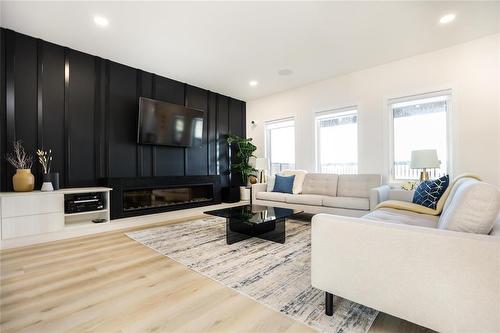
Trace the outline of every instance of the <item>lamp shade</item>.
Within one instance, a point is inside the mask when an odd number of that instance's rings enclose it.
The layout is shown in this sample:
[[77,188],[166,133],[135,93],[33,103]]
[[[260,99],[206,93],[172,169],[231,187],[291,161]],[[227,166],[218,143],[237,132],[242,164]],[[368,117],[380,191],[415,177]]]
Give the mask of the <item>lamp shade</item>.
[[255,169],[260,170],[265,170],[269,167],[268,166],[267,158],[257,157],[255,163]]
[[438,158],[437,151],[432,149],[430,150],[418,150],[412,151],[411,155],[411,159],[410,168],[414,169],[435,168],[439,168],[440,162]]

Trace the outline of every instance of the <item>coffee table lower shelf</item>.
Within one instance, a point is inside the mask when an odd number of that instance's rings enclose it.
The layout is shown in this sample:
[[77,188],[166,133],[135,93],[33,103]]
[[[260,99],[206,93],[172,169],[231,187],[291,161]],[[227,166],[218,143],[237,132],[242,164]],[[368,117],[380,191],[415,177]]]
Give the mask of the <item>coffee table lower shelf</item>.
[[285,243],[286,227],[286,220],[285,218],[259,223],[258,224],[236,220],[230,218],[226,218],[226,243],[229,245],[254,237],[282,244]]

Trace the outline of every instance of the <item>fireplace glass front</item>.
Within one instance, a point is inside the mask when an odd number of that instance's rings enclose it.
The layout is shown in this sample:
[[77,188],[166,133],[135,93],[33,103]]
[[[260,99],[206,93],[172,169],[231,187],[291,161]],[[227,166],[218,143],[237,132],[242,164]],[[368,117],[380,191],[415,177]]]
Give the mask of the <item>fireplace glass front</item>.
[[131,211],[172,206],[211,201],[213,200],[213,185],[209,184],[210,185],[192,185],[168,188],[146,189],[141,189],[127,190],[123,192],[123,211]]

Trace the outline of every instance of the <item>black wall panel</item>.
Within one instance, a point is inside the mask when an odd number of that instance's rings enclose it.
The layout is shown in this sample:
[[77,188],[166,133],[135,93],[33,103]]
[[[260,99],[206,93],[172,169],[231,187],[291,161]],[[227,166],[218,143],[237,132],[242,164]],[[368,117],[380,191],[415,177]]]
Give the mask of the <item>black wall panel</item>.
[[96,75],[95,60],[93,56],[72,50],[68,50],[69,70],[69,88],[67,92],[67,100],[68,100],[66,113],[67,133],[67,151],[69,164],[69,168],[66,172],[67,185],[71,186],[90,185],[96,184],[95,159],[95,139],[94,124],[95,102],[95,87]]
[[217,159],[217,164],[218,174],[221,175],[221,186],[225,187],[229,186],[229,166],[229,152],[227,142],[227,135],[229,132],[229,98],[225,96],[221,95],[217,95],[217,143],[218,148]]
[[108,122],[109,96],[109,62],[96,56],[95,59],[96,80],[95,85],[95,99],[94,122],[95,147],[96,165],[96,177],[99,179],[107,176],[109,172],[109,154],[108,145],[109,141],[108,132]]
[[[155,146],[153,149],[153,176],[166,176],[173,175],[177,176],[185,174],[185,148],[179,147]],[[153,84],[154,88],[153,95],[155,99],[177,104],[184,105],[184,84],[173,80],[155,75]]]
[[229,129],[230,133],[240,136],[243,136],[243,129],[241,125],[242,109],[242,102],[234,99],[229,99]]
[[16,35],[15,46],[15,66],[14,71],[15,75],[14,79],[15,99],[15,134],[16,140],[22,140],[25,148],[29,151],[35,151],[38,145],[37,138],[38,129],[37,122],[37,51],[37,44],[36,40],[23,35]]
[[185,99],[184,91],[186,86],[180,82],[156,75],[154,75],[154,99],[160,100],[176,104],[184,105]]
[[208,175],[207,146],[207,135],[208,91],[190,85],[186,85],[186,98],[185,105],[191,108],[200,110],[204,112],[203,123],[203,131],[201,140],[194,139],[191,147],[186,148],[186,175]]
[[42,133],[43,143],[38,144],[41,147],[52,150],[53,161],[51,169],[60,173],[60,185],[65,186],[64,162],[66,157],[65,154],[65,134],[64,111],[64,61],[65,63],[64,49],[53,44],[47,43],[40,43],[40,51],[39,58],[42,64],[41,79],[39,82],[42,94],[42,107],[39,111],[42,116]]
[[[6,155],[6,143],[7,139],[6,134],[6,115],[5,108],[6,110],[5,95],[6,95],[5,78],[5,31],[0,29],[0,103],[0,158]],[[0,164],[0,189],[7,188],[7,168],[2,164]]]
[[[137,176],[137,166],[136,151],[138,146],[136,142],[138,100],[137,96],[137,71],[130,67],[111,62],[109,68],[109,124],[109,177],[133,177]],[[127,164],[122,162],[127,160]]]
[[[242,109],[242,104],[239,100],[229,99],[229,110],[228,114],[229,122],[229,133],[234,134],[239,136],[243,136],[243,129],[241,125]],[[231,170],[230,182],[232,186],[239,186],[243,185],[243,181],[240,173],[232,172]],[[236,152],[233,146],[230,155],[231,159],[231,163],[236,163]]]
[[217,94],[209,91],[208,96],[208,114],[207,129],[208,159],[208,169],[209,175],[217,175]]
[[[138,155],[139,159],[138,168],[138,176],[142,176],[149,177],[153,175],[153,171],[152,154],[153,147],[148,145],[138,145]],[[138,96],[139,97],[141,96],[149,98],[153,98],[153,74],[141,71],[139,71]]]
[[[34,154],[37,148],[52,149],[54,158],[51,171],[59,172],[61,185],[66,187],[98,185],[101,178],[114,177],[141,177],[195,175],[221,175],[221,186],[230,185],[229,168],[229,155],[226,139],[229,132],[241,135],[245,133],[245,103],[240,101],[176,81],[24,35],[5,29],[0,29],[0,99],[0,152],[3,157],[10,148],[10,141],[22,139],[27,151]],[[152,98],[186,106],[204,111],[203,137],[189,148],[141,145],[136,145],[138,100],[140,96]],[[0,164],[0,187],[2,191],[12,190],[11,178],[15,170],[2,158]],[[32,170],[37,179],[37,187],[41,182],[41,168],[36,162]]]

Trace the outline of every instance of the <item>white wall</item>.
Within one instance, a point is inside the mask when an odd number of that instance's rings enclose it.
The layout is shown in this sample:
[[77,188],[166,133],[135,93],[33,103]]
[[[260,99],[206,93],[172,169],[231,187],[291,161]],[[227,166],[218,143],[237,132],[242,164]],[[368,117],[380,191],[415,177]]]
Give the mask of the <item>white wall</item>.
[[[500,186],[500,33],[441,50],[420,55],[326,80],[252,101],[247,102],[247,136],[253,138],[258,147],[257,156],[264,156],[265,147],[264,122],[293,115],[296,120],[296,167],[311,171],[315,171],[314,126],[314,116],[315,112],[352,105],[358,105],[358,136],[359,172],[389,174],[389,120],[386,99],[452,88],[451,130],[452,146],[452,176],[465,172],[471,172],[480,175],[484,180]],[[257,122],[256,127],[249,124],[253,120]]]

